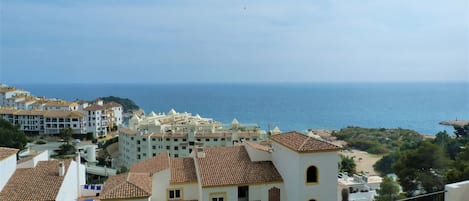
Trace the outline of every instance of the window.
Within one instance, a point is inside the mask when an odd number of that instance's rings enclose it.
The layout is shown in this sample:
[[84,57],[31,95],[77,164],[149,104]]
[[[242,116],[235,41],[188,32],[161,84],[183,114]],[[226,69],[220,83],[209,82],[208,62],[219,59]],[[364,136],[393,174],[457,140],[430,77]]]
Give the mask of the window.
[[185,142],[188,140],[185,138],[183,138],[182,141]]
[[216,142],[218,141],[218,138],[216,138],[212,139]]
[[225,141],[225,138],[221,138],[221,141]]
[[154,145],[153,144],[152,149],[156,149],[156,146]]
[[168,138],[166,138],[166,141],[170,141],[170,139]]
[[137,140],[137,144],[140,144],[140,140]]
[[170,150],[170,146],[166,146],[166,149],[169,150]]
[[178,150],[178,146],[176,146],[175,145],[174,150]]
[[180,189],[171,189],[173,190],[168,190],[168,199],[171,200],[180,199],[182,198],[181,193],[182,190]]
[[316,201],[316,199],[310,199],[307,201]]
[[154,138],[152,138],[152,141],[156,141],[156,139]]
[[316,166],[312,166],[308,167],[308,168],[306,172],[306,183],[317,183],[318,181],[318,171]]
[[208,138],[206,138],[205,141],[208,142],[211,140]]
[[209,198],[210,196],[210,201],[226,201],[226,192],[222,192],[224,193],[210,193]]
[[176,138],[172,141],[177,142],[179,140]]
[[184,150],[186,149],[186,146],[184,146],[180,147]]
[[146,141],[146,138],[141,139],[144,141]]

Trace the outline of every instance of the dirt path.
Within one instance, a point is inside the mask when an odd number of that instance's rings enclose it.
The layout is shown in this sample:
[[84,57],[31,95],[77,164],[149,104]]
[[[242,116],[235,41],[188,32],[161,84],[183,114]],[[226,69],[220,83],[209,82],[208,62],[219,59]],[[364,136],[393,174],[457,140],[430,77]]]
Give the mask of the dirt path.
[[379,175],[374,171],[373,166],[376,162],[382,158],[382,156],[378,155],[370,154],[366,152],[352,149],[353,150],[348,150],[340,151],[339,154],[344,156],[353,157],[354,160],[357,165],[357,172],[359,172],[363,171],[364,174],[369,176],[374,175]]

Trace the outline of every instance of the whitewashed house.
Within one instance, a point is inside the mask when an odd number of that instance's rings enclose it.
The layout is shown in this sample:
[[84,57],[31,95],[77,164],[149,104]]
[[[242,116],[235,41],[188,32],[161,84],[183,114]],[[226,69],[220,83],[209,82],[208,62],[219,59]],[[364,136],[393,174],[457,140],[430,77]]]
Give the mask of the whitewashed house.
[[[173,200],[227,201],[249,201],[253,200],[266,201],[295,200],[318,201],[335,201],[339,198],[337,191],[338,187],[337,180],[338,169],[337,164],[339,147],[329,143],[309,137],[298,132],[290,132],[271,136],[272,147],[265,146],[252,142],[246,142],[235,146],[206,148],[196,147],[189,158],[171,158],[169,152],[164,152],[154,157],[139,162],[133,165],[127,175],[119,175],[111,177],[109,181],[105,182],[103,193],[98,197],[102,200],[150,200],[154,201]],[[131,185],[134,190],[127,190],[124,196],[116,193],[113,189],[128,189],[123,186],[115,187],[119,185]],[[132,177],[141,177],[140,182]],[[148,191],[150,185],[151,192]]]
[[[18,166],[16,159],[16,150],[0,147],[0,165],[2,172],[2,176],[0,180],[3,184],[0,189],[0,200],[21,201],[27,200],[44,201],[54,200],[59,201],[76,201],[80,196],[80,187],[85,184],[85,166],[78,163],[72,160],[49,160],[47,152],[39,154],[23,160],[18,161]],[[4,155],[8,156],[7,159],[1,159]]]

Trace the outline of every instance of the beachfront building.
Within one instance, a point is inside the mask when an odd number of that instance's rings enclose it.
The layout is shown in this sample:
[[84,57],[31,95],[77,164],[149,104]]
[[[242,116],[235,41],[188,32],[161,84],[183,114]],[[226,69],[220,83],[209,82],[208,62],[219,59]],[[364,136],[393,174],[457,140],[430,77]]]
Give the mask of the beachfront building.
[[77,111],[78,109],[78,105],[76,102],[72,102],[61,100],[48,100],[44,105],[44,110],[53,111]]
[[349,201],[373,201],[377,194],[376,190],[379,189],[382,179],[381,177],[377,176],[354,175],[350,177],[345,173],[339,173],[338,183],[340,188],[338,188],[339,192],[343,189],[349,189]]
[[[192,151],[190,157],[182,158],[172,158],[167,150],[155,156],[132,165],[128,173],[111,177],[105,182],[103,190],[99,198],[103,200],[150,200],[154,201],[173,200],[227,201],[231,200],[245,201],[249,200],[270,201],[290,200],[323,201],[336,201],[338,197],[337,189],[338,159],[338,152],[340,148],[330,143],[315,139],[296,132],[291,132],[270,136],[271,147],[252,142],[239,143],[234,146],[205,148],[196,146]],[[116,193],[116,189],[121,189],[120,193]]]
[[102,100],[96,100],[94,103],[83,109],[83,113],[86,115],[87,123],[87,132],[95,133],[95,137],[102,137],[106,136],[108,132],[112,129],[116,128],[118,126],[122,125],[123,121],[123,117],[122,115],[123,111],[123,107],[121,105],[114,102],[111,102],[104,104]]
[[150,112],[149,115],[140,117],[134,114],[129,120],[129,128],[132,130],[142,130],[150,132],[165,132],[171,130],[177,132],[188,132],[189,130],[187,124],[197,125],[196,132],[213,132],[217,128],[222,127],[221,123],[209,118],[204,118],[197,114],[193,115],[190,113],[185,112],[181,113],[177,112],[172,108],[167,114],[163,113],[158,113]]
[[73,201],[79,199],[81,192],[81,187],[85,185],[85,166],[78,163],[72,160],[49,160],[47,151],[21,160],[16,161],[16,154],[18,150],[9,148],[0,147],[0,168],[2,171],[2,176],[0,179],[0,200],[20,201],[27,200],[31,200],[44,201],[48,200],[67,201]]
[[[266,139],[267,135],[265,131],[258,129],[257,125],[251,124],[241,124],[235,119],[230,125],[223,127],[221,123],[205,118],[200,117],[199,115],[193,116],[188,113],[183,113],[180,115],[172,109],[167,115],[150,113],[148,117],[140,118],[136,116],[132,117],[131,129],[127,129],[123,128],[119,130],[119,160],[116,162],[121,166],[129,167],[135,163],[153,157],[161,153],[166,152],[172,157],[188,157],[195,147],[224,147],[231,146],[246,141],[258,142]],[[134,124],[136,119],[140,119],[138,124]]]
[[14,88],[16,87],[11,87],[1,84],[0,85],[0,106],[7,106],[7,99],[12,98],[12,97],[21,94],[30,96],[30,92],[20,89]]
[[74,133],[79,133],[83,134],[86,133],[85,122],[85,116],[81,113],[77,111],[56,111],[34,110],[18,110],[11,108],[0,108],[0,117],[10,122],[15,125],[19,125],[19,130],[32,134],[57,134],[65,128],[70,127]]

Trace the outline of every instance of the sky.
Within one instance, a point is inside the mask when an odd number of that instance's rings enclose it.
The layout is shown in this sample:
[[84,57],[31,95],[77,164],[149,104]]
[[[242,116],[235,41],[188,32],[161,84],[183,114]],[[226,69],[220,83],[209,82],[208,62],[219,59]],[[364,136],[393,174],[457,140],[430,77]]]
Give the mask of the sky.
[[200,0],[196,1],[170,0],[122,1],[118,0],[82,0],[78,1],[60,0],[28,1],[18,0],[0,0],[0,83],[158,83],[277,82],[386,82],[469,81],[469,6],[466,0],[443,1],[439,0],[342,0],[289,1],[283,0]]

